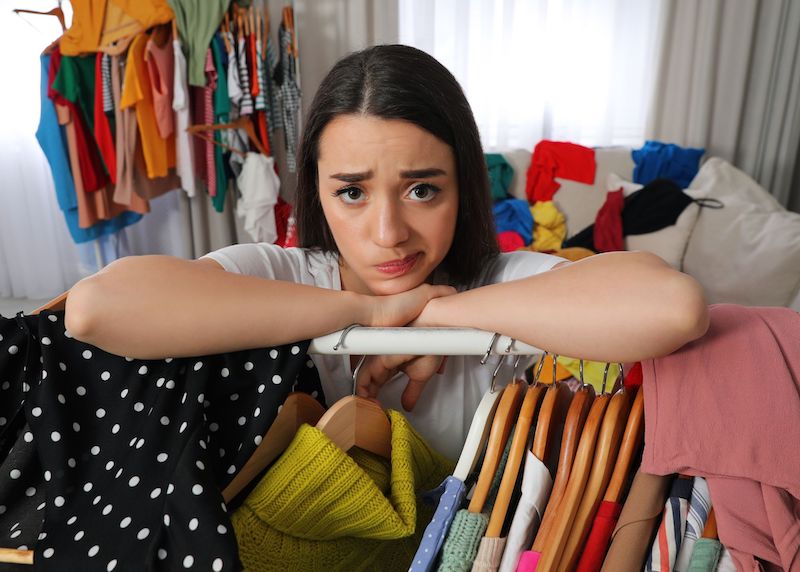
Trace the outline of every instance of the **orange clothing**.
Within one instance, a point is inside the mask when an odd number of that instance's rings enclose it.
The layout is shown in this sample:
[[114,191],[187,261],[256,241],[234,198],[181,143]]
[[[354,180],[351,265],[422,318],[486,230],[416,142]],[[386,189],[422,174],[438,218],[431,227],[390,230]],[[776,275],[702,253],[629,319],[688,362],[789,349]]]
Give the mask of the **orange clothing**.
[[159,133],[156,118],[150,81],[144,56],[148,35],[143,33],[133,39],[128,51],[128,57],[120,105],[123,110],[130,107],[135,106],[147,176],[152,179],[167,176],[169,169],[175,166],[175,138],[174,131],[168,138],[162,138]]
[[72,0],[73,15],[71,27],[63,34],[60,43],[60,47],[62,55],[76,56],[85,53],[97,51],[101,34],[103,29],[106,7],[106,0]]
[[116,5],[125,13],[139,22],[144,30],[156,25],[167,23],[174,19],[175,15],[166,0],[109,0]]

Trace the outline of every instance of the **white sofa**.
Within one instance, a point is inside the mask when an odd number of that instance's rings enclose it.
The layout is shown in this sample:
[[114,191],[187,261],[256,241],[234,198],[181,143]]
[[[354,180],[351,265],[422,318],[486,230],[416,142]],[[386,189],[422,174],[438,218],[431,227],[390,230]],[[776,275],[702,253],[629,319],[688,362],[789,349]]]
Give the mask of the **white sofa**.
[[[626,249],[655,252],[674,267],[693,276],[703,285],[710,303],[734,303],[755,306],[788,306],[800,311],[800,214],[786,211],[773,197],[746,174],[724,160],[712,157],[706,159],[686,192],[694,198],[712,198],[724,203],[722,209],[700,208],[696,203],[688,206],[673,226],[644,235],[626,237]],[[621,178],[626,196],[640,187],[632,183],[634,164],[628,147],[596,148],[596,177],[593,185],[558,179],[561,185],[553,200],[567,219],[567,236],[571,236],[594,222],[595,215],[605,201],[607,191],[619,188]],[[532,153],[525,150],[514,150],[503,153],[515,172],[511,187],[512,196],[525,199],[525,180]]]

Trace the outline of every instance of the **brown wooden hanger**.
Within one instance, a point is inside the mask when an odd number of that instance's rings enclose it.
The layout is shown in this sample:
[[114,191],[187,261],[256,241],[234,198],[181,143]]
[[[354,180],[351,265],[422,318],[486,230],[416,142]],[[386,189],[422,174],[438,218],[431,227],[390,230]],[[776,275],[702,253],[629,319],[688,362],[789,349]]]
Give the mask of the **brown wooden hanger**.
[[[509,453],[485,535],[487,537],[496,538],[500,536],[521,467],[523,467],[529,432],[545,392],[545,386],[534,384],[527,389],[516,421],[516,425]],[[515,370],[520,358],[518,357],[515,364]]]
[[576,567],[581,554],[581,550],[589,534],[593,519],[612,474],[627,420],[630,406],[630,396],[625,390],[620,390],[612,396],[605,414],[595,448],[591,471],[587,481],[576,513],[571,526],[557,570],[565,572]]
[[67,30],[65,22],[65,17],[63,11],[61,7],[61,1],[59,1],[57,7],[47,12],[36,11],[27,9],[15,9],[12,11],[16,14],[24,13],[38,15],[55,16],[58,20],[64,33]]
[[585,425],[581,434],[577,452],[570,473],[566,491],[558,506],[558,514],[553,524],[537,568],[537,572],[549,572],[557,570],[573,522],[590,472],[596,444],[605,412],[611,400],[611,396],[607,394],[598,396],[594,399]]
[[269,156],[261,142],[258,138],[254,128],[249,118],[245,117],[242,117],[232,122],[221,124],[202,124],[189,126],[186,130],[187,132],[218,145],[231,151],[240,154],[244,154],[241,150],[230,147],[221,142],[217,142],[205,135],[205,132],[232,129],[241,129],[245,131],[249,139],[255,148],[263,155]]
[[468,511],[474,513],[480,513],[483,509],[488,496],[489,490],[496,473],[512,426],[516,420],[522,399],[523,389],[527,384],[515,380],[504,388],[493,420],[485,455],[473,496],[468,506]]
[[280,411],[250,458],[234,478],[222,492],[223,500],[228,503],[238,494],[255,478],[287,449],[301,425],[306,424],[313,425],[317,424],[326,411],[319,402],[307,394],[299,392],[290,393],[282,406]]
[[583,385],[573,396],[567,415],[562,435],[561,445],[556,473],[550,497],[538,531],[531,549],[541,553],[546,545],[551,530],[558,513],[559,506],[565,492],[581,435],[595,396],[594,388],[589,385]]
[[628,418],[620,449],[614,469],[603,500],[616,503],[621,502],[624,487],[632,467],[633,458],[641,444],[643,437],[643,392],[640,387],[636,393]]
[[[533,455],[542,462],[546,463],[550,445],[553,440],[553,433],[560,424],[561,420],[557,414],[560,410],[559,405],[569,398],[570,392],[569,387],[556,380],[557,356],[552,355],[553,369],[552,384],[548,389],[541,407],[538,418],[531,450]],[[540,370],[544,363],[543,357],[539,369]]]

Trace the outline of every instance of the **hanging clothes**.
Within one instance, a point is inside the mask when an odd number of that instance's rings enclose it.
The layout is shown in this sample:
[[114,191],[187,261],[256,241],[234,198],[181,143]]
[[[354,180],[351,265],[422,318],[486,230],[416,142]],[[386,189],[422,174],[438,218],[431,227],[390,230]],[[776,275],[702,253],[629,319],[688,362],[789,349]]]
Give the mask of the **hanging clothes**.
[[296,170],[296,154],[298,139],[298,129],[297,124],[301,100],[301,93],[297,83],[297,75],[295,59],[291,51],[293,31],[287,28],[284,21],[279,28],[280,66],[281,76],[278,93],[284,131],[287,167],[293,174]]
[[436,561],[454,517],[466,494],[466,486],[459,478],[450,475],[437,488],[422,494],[423,501],[436,506],[435,512],[422,535],[422,539],[412,560],[409,572],[426,572],[432,569]]
[[206,85],[205,69],[206,65],[206,54],[214,34],[219,27],[225,12],[230,4],[230,0],[204,0],[200,2],[196,0],[167,0],[170,6],[174,12],[177,28],[186,50],[188,66],[188,83],[193,86],[202,87]]
[[582,554],[575,572],[596,572],[600,570],[607,552],[613,531],[617,523],[622,510],[622,504],[609,501],[602,501],[599,506]]
[[187,79],[187,66],[180,38],[173,37],[173,53],[174,59],[173,78],[174,82],[172,106],[175,114],[176,172],[180,179],[180,185],[190,198],[196,195],[196,187],[193,140],[192,136],[186,131],[190,124],[190,100]]
[[[20,418],[26,422],[41,465],[35,479],[20,467],[10,467],[9,475],[46,490],[47,505],[30,524],[39,522],[38,541],[31,547],[38,570],[112,570],[237,569],[238,563],[236,540],[220,492],[253,453],[293,385],[320,393],[319,381],[305,353],[309,342],[195,358],[140,360],[116,356],[72,338],[64,327],[63,312],[45,312],[38,316],[19,316],[15,319],[0,318],[0,378],[7,381],[0,386],[0,418],[13,421],[0,427],[1,439]],[[3,489],[2,506],[10,507],[18,500]],[[19,525],[20,535],[30,533]]]
[[166,139],[174,133],[174,111],[172,107],[174,96],[174,60],[173,45],[171,37],[167,37],[165,44],[161,47],[154,41],[154,34],[146,41],[144,57],[150,82],[155,118],[159,134],[162,139]]
[[706,481],[701,477],[694,477],[686,524],[686,529],[674,567],[675,572],[688,572],[693,549],[695,544],[701,536],[711,508],[710,495]]
[[692,479],[678,477],[673,482],[664,508],[662,520],[653,543],[645,568],[646,572],[672,572],[685,532],[689,501],[692,489]]
[[[53,178],[58,204],[64,215],[70,235],[75,243],[88,242],[106,234],[114,233],[128,225],[136,222],[141,218],[141,214],[127,211],[108,221],[99,221],[91,225],[87,219],[85,229],[80,222],[79,202],[70,166],[70,158],[68,154],[65,129],[59,123],[54,104],[48,97],[48,79],[50,67],[50,55],[42,55],[40,59],[41,67],[41,114],[36,136],[50,167]],[[82,196],[80,202],[84,202]]]
[[[215,35],[211,42],[212,64],[215,71],[215,84],[213,92],[213,123],[225,123],[229,121],[230,107],[230,101],[227,86],[227,71],[223,62],[224,46],[219,35]],[[215,171],[216,193],[211,200],[216,212],[223,212],[229,180],[223,148],[218,144],[213,146],[213,163]],[[223,139],[223,132],[218,130],[211,134],[216,142],[221,143]]]
[[634,164],[633,179],[635,183],[646,185],[657,179],[668,179],[678,185],[681,189],[689,187],[692,180],[696,175],[699,169],[700,161],[705,151],[703,148],[685,148],[678,145],[649,140],[639,149],[634,149],[631,153]]
[[[719,537],[742,569],[754,570],[756,557],[788,570],[797,569],[800,564],[800,520],[800,449],[784,445],[800,441],[800,375],[800,314],[788,308],[752,308],[722,303],[710,307],[710,327],[704,336],[666,357],[642,362],[645,397],[645,446],[641,468],[655,475],[674,471],[705,477],[717,519]],[[707,423],[708,411],[715,411],[714,424]],[[769,380],[767,387],[751,380]]]
[[94,97],[93,106],[94,137],[103,162],[107,170],[109,178],[112,184],[116,184],[116,152],[114,144],[114,130],[113,115],[110,121],[105,111],[105,88],[103,84],[103,54],[98,53],[95,59],[95,83],[97,87]]
[[534,148],[526,177],[526,195],[531,204],[540,201],[551,201],[561,185],[554,179],[557,177],[587,184],[594,184],[596,166],[594,149],[572,143],[541,140]]
[[716,572],[722,550],[722,545],[717,539],[705,538],[700,538],[694,546],[688,568],[690,572]]
[[494,201],[503,200],[510,197],[509,191],[514,174],[513,168],[511,166],[501,154],[484,154],[484,158],[487,166],[489,177],[491,194]]
[[275,216],[275,208],[279,196],[280,180],[275,172],[274,158],[251,152],[246,156],[242,170],[237,179],[237,184],[242,196],[237,200],[236,211],[238,216],[244,219],[244,228],[255,242],[262,242],[275,243],[278,238]]
[[135,107],[141,143],[148,178],[153,179],[169,176],[169,169],[175,168],[175,144],[174,133],[165,139],[159,135],[151,83],[145,60],[145,52],[149,36],[143,33],[134,38],[129,47],[120,105],[122,109]]
[[232,517],[239,544],[240,555],[246,569],[255,572],[294,570],[316,571],[341,570],[407,570],[424,527],[431,517],[431,509],[418,501],[415,493],[434,486],[453,469],[453,464],[431,449],[399,412],[388,411],[392,429],[390,463],[376,455],[354,448],[348,453],[338,448],[322,431],[308,425],[301,426],[288,448],[266,473]]

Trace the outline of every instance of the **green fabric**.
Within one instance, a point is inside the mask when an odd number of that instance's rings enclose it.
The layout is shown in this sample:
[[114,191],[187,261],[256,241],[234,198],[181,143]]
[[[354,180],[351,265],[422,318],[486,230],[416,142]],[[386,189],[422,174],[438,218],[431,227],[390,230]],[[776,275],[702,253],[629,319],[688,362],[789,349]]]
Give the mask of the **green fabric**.
[[470,513],[467,509],[462,509],[457,512],[446,538],[442,551],[439,572],[467,572],[471,570],[482,537],[488,525],[489,518],[494,505],[511,448],[515,427],[514,425],[510,432],[496,472],[491,483],[487,498],[481,513]]
[[433,509],[419,498],[418,493],[436,487],[455,468],[452,463],[431,449],[399,412],[388,411],[392,428],[391,461],[359,449],[353,449],[348,454],[340,449],[321,431],[308,425],[302,426],[285,452],[269,469],[232,517],[242,562],[248,572],[282,571],[286,570],[319,571],[383,570],[403,572],[408,569],[426,526],[433,515]]
[[95,82],[95,55],[85,56],[62,56],[60,67],[53,83],[53,88],[65,98],[78,106],[91,133],[94,134],[94,108]]
[[696,542],[693,548],[689,565],[688,572],[715,572],[722,550],[722,545],[718,540],[707,538],[699,538]]
[[491,186],[491,194],[494,201],[502,200],[508,198],[510,194],[510,189],[514,173],[513,169],[501,154],[485,154],[485,159],[488,169]]
[[230,4],[230,0],[167,0],[176,17],[176,23],[181,40],[187,55],[188,77],[188,84],[202,88],[206,82],[204,69],[207,50],[214,34],[219,27],[225,12]]
[[[211,42],[213,60],[218,79],[213,96],[213,103],[215,123],[224,123],[228,122],[230,110],[229,94],[227,84],[227,71],[223,63],[219,37],[214,37]],[[223,212],[228,185],[228,175],[225,165],[224,149],[219,145],[214,145],[214,157],[217,185],[216,196],[212,197],[212,204],[217,212]],[[222,132],[218,130],[212,133],[216,142],[222,142]]]

